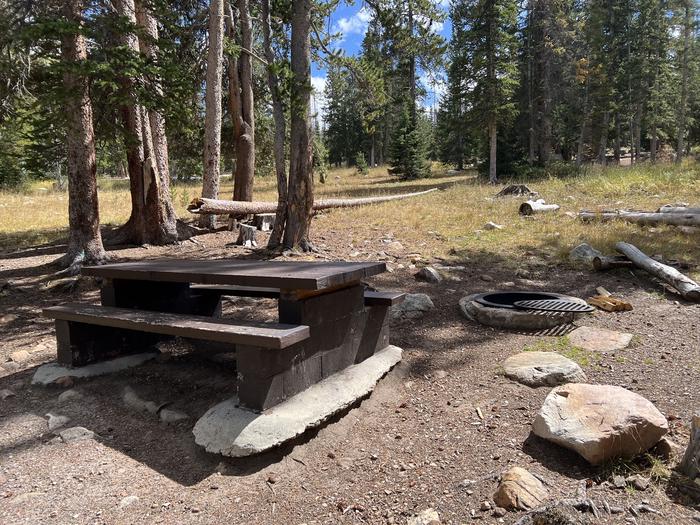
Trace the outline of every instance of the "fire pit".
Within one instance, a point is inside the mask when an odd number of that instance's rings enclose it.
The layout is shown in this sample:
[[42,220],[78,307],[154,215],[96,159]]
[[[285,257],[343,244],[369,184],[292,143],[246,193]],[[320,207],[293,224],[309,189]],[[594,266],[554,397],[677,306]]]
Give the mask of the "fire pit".
[[[486,293],[474,294],[462,298],[459,303],[462,314],[470,320],[492,327],[517,330],[544,330],[571,323],[587,311],[589,311],[587,303],[581,299],[575,297],[549,292],[519,291],[495,291]],[[531,301],[561,302],[564,308],[573,309],[581,311],[546,311],[534,309],[525,309]]]

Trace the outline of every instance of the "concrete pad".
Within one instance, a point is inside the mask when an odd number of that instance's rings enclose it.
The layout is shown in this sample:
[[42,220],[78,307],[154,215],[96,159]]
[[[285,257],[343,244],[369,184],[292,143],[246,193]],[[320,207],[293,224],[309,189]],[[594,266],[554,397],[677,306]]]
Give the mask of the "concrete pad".
[[391,345],[362,362],[342,370],[278,405],[262,413],[256,413],[239,407],[236,396],[212,407],[198,420],[193,429],[196,443],[204,447],[207,451],[231,457],[244,457],[267,451],[292,439],[317,426],[372,392],[377,382],[401,360],[402,348]]
[[571,332],[568,336],[569,342],[574,346],[582,348],[589,351],[606,352],[621,350],[629,346],[634,334],[619,332],[602,328],[582,326]]
[[32,379],[32,384],[36,384],[47,385],[52,383],[57,379],[61,377],[88,378],[112,373],[124,370],[128,368],[140,365],[147,361],[155,358],[159,354],[155,353],[140,353],[126,356],[87,365],[80,367],[72,367],[61,365],[56,362],[49,363],[41,366],[37,369]]

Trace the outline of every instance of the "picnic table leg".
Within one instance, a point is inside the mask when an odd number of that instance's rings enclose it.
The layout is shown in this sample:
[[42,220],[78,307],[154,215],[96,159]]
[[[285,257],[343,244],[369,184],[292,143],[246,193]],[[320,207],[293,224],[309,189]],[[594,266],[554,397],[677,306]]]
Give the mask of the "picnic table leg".
[[279,322],[284,323],[308,325],[312,336],[307,340],[282,350],[263,350],[255,347],[237,346],[238,396],[242,406],[255,410],[264,410],[306,389],[316,383],[351,365],[361,362],[388,345],[388,308],[384,306],[365,307],[364,302],[364,287],[358,282],[347,287],[313,295],[290,291],[281,291],[279,303]]

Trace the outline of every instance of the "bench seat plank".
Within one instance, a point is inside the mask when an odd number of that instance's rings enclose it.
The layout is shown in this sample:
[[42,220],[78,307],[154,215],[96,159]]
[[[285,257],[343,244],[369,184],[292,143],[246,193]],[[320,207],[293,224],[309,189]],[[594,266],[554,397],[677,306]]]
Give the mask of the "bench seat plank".
[[309,338],[310,334],[309,326],[272,323],[256,323],[200,316],[186,315],[84,304],[68,304],[47,308],[43,312],[45,316],[60,320],[147,332],[185,337],[274,349],[282,349]]
[[375,291],[364,291],[364,304],[367,306],[392,306],[401,303],[405,298],[405,293],[401,292],[387,291],[383,292]]

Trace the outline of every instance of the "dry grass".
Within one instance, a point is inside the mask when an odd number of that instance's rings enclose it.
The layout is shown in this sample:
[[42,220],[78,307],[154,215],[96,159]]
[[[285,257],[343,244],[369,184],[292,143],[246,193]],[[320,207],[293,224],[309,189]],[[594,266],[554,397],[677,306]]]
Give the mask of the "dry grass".
[[[681,166],[662,165],[627,168],[592,168],[580,176],[563,179],[546,179],[528,184],[549,202],[561,204],[560,212],[522,219],[517,212],[521,199],[492,199],[497,189],[478,180],[471,174],[461,175],[437,169],[434,178],[417,181],[397,182],[382,168],[373,169],[367,177],[358,176],[352,169],[331,170],[326,185],[316,184],[317,196],[360,196],[419,190],[439,186],[446,190],[419,198],[351,209],[337,210],[325,213],[314,221],[312,232],[348,230],[358,249],[366,239],[383,238],[390,234],[415,246],[425,255],[447,256],[450,252],[462,258],[488,257],[512,265],[530,259],[563,258],[574,245],[585,241],[604,251],[613,252],[613,244],[621,239],[632,242],[649,253],[693,261],[700,260],[700,244],[696,235],[683,234],[673,227],[647,228],[625,223],[585,224],[564,213],[582,209],[619,208],[654,209],[663,204],[682,201],[697,205],[700,201],[700,164],[689,162]],[[0,248],[18,248],[58,239],[65,234],[67,219],[67,194],[49,190],[50,183],[41,183],[22,194],[0,193]],[[116,225],[124,222],[130,213],[127,182],[102,180],[100,184],[100,210],[102,223]],[[188,217],[185,206],[199,191],[198,184],[177,184],[172,189],[174,203],[180,216]],[[259,178],[256,182],[255,200],[275,200],[275,181],[271,178]],[[483,225],[490,220],[505,226],[501,231],[483,231]],[[231,195],[231,185],[228,177],[221,190],[221,196]]]

